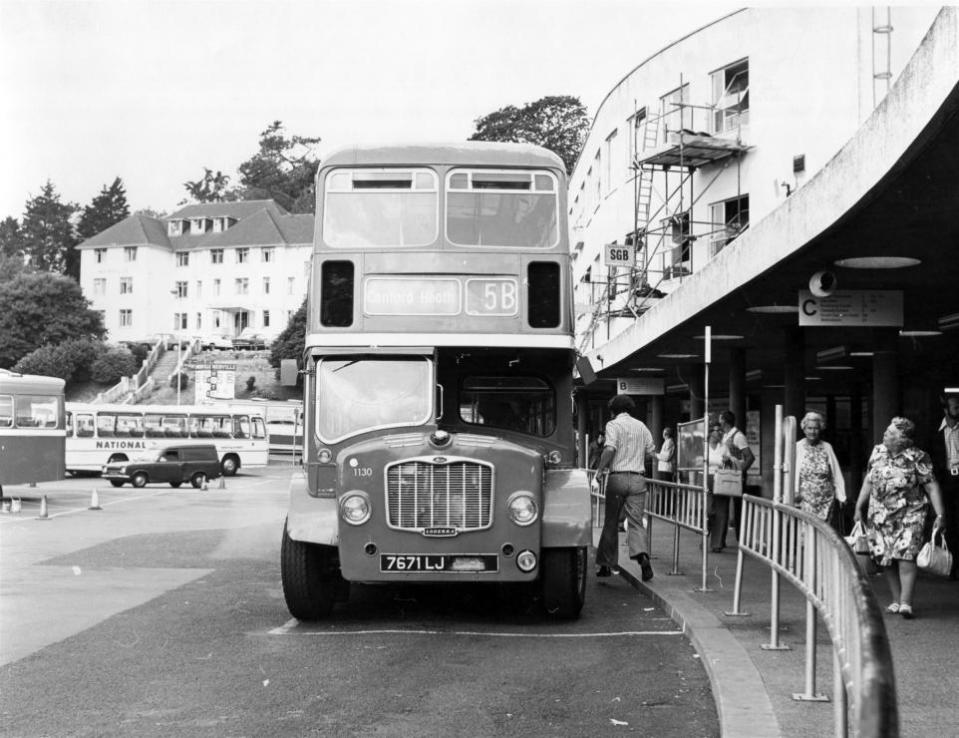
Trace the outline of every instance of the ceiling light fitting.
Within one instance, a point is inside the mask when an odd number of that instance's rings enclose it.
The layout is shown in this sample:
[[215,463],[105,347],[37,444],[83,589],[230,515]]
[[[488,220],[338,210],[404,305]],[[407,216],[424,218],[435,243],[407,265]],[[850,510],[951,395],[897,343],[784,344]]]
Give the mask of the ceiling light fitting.
[[764,305],[748,307],[747,312],[758,314],[785,314],[798,313],[798,305],[780,305],[774,304],[772,305]]
[[825,363],[842,359],[848,355],[846,346],[837,346],[835,347],[823,350],[816,353],[817,363]]
[[895,269],[912,267],[921,264],[921,260],[913,257],[889,256],[868,256],[864,257],[853,257],[836,260],[834,264],[839,267],[855,269]]

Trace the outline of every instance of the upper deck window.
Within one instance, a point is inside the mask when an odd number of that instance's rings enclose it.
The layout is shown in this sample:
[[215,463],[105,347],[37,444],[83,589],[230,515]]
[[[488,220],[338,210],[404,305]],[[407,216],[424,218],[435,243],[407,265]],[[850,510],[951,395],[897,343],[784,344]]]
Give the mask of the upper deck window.
[[548,171],[523,171],[467,170],[457,169],[450,172],[447,178],[447,199],[446,230],[449,241],[454,245],[544,248],[555,246],[559,241],[558,220],[558,183],[556,177]]
[[438,177],[432,170],[420,169],[334,169],[326,175],[323,225],[323,239],[327,245],[336,248],[404,246],[411,247],[430,245],[436,240],[438,228]]

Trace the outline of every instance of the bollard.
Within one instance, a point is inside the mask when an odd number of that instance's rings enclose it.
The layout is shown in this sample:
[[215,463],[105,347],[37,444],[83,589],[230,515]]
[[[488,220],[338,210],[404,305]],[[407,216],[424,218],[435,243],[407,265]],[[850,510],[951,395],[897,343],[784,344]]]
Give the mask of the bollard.
[[49,520],[48,509],[47,496],[43,495],[41,499],[41,507],[39,516],[36,518],[39,520]]
[[218,489],[224,489],[226,488],[225,481],[225,477],[221,475],[219,478]]
[[95,487],[92,491],[90,505],[88,509],[91,510],[100,510],[102,509],[99,503],[98,495],[98,491]]
[[14,497],[11,502],[11,512],[17,514],[21,513],[22,509],[22,500],[18,497]]

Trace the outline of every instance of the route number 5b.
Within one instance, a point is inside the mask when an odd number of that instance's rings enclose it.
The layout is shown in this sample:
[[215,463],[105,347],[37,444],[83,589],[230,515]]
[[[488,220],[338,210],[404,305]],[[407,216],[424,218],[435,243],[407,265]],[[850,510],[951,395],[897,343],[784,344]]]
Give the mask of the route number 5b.
[[471,315],[495,316],[509,316],[517,314],[518,304],[517,294],[518,292],[516,279],[504,278],[502,279],[474,279],[468,280],[467,291],[467,313]]

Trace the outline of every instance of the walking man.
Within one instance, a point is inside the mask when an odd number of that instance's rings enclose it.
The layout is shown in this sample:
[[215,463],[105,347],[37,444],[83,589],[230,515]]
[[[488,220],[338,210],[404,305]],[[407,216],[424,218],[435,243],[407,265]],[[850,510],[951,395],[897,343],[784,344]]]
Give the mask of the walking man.
[[612,417],[605,427],[606,442],[599,461],[593,483],[594,490],[599,490],[599,479],[606,475],[604,524],[597,551],[597,577],[608,577],[618,565],[618,528],[621,511],[625,511],[628,520],[627,541],[630,558],[636,560],[641,568],[643,582],[652,579],[654,575],[645,546],[645,532],[642,524],[645,506],[647,460],[651,460],[656,451],[652,435],[647,426],[630,415],[635,409],[634,403],[628,395],[616,395],[608,402]]

